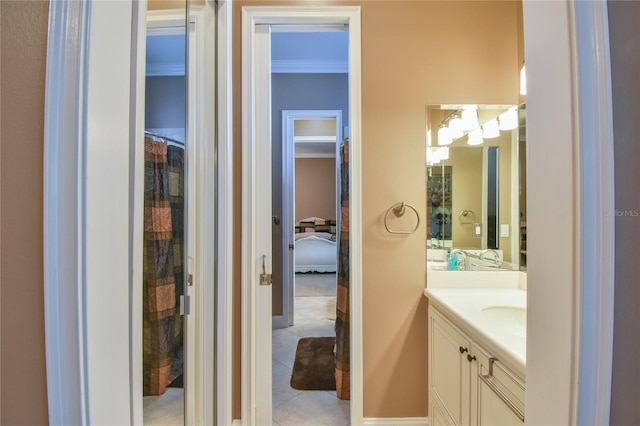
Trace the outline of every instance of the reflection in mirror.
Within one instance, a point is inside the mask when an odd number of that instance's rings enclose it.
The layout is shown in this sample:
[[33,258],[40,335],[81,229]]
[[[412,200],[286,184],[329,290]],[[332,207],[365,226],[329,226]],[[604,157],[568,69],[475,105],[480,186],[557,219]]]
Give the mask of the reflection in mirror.
[[[471,257],[482,258],[483,262],[474,262],[478,269],[488,268],[515,269],[525,265],[526,245],[526,195],[524,141],[518,127],[524,124],[523,107],[508,105],[427,105],[427,163],[426,176],[428,236],[427,247],[429,268],[452,269],[446,260],[448,253],[455,249],[461,249]],[[458,269],[470,269],[467,260]]]
[[145,156],[142,164],[135,165],[144,168],[144,232],[142,303],[143,320],[142,341],[143,422],[146,426],[164,424],[184,425],[186,401],[184,387],[190,384],[184,373],[188,364],[185,359],[187,337],[184,317],[181,313],[180,302],[186,292],[184,274],[186,238],[186,218],[185,196],[187,190],[185,178],[186,162],[186,67],[186,2],[171,2],[175,6],[183,6],[179,9],[158,11],[150,9],[164,5],[158,2],[148,2],[144,91],[145,93]]

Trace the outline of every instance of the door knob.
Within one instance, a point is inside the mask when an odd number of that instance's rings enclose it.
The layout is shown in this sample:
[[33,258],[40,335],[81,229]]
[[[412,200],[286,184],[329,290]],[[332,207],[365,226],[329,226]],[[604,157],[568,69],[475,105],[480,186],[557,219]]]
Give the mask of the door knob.
[[272,216],[273,223],[276,225],[279,225],[280,223],[280,219],[279,217],[274,215],[275,216]]

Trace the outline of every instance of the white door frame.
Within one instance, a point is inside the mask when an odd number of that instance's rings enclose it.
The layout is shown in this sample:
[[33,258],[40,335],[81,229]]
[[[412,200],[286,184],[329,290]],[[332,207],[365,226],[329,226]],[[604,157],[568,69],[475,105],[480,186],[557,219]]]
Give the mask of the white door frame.
[[[136,166],[144,158],[143,139],[144,94],[137,82],[144,78],[144,37],[146,25],[146,2],[122,1],[118,2],[52,2],[50,6],[45,107],[44,211],[45,321],[49,418],[51,424],[141,424],[141,366],[135,354],[141,349],[135,330],[141,329],[141,320],[134,307],[141,297],[134,284],[142,281],[142,173]],[[219,124],[217,135],[221,142],[217,159],[221,169],[215,170],[214,126],[204,126],[215,113],[214,90],[216,58],[200,56],[197,61],[200,77],[210,82],[198,92],[206,94],[198,105],[195,130],[201,161],[197,166],[197,226],[201,228],[203,237],[196,245],[197,255],[209,260],[196,269],[204,300],[216,301],[218,309],[206,311],[200,329],[204,364],[203,397],[208,406],[199,411],[194,422],[213,424],[213,406],[217,406],[218,424],[231,424],[231,335],[231,290],[222,286],[214,297],[214,281],[229,282],[231,273],[231,240],[228,236],[230,213],[221,209],[217,219],[210,212],[218,205],[231,205],[231,162],[231,125],[230,49],[231,7],[227,1],[218,3],[219,54],[225,67],[218,76]],[[214,3],[208,1],[202,19],[203,43],[198,50],[215,43]],[[221,248],[217,261],[219,277],[214,269],[216,229],[226,231],[216,234]],[[221,192],[214,193],[216,172],[220,172]],[[214,325],[218,329],[220,341],[216,347],[214,340]],[[214,376],[220,391],[214,395]]]
[[[295,298],[294,285],[294,263],[295,251],[289,249],[294,243],[292,230],[295,226],[295,159],[294,122],[298,119],[336,119],[336,149],[333,156],[338,161],[337,151],[342,140],[342,110],[282,110],[282,162],[283,166],[282,193],[283,206],[282,215],[282,248],[283,304],[283,314],[279,316],[273,316],[273,328],[282,328],[294,325],[294,302]],[[336,219],[339,219],[339,199],[336,197]],[[336,179],[336,195],[339,196],[338,189],[341,183]]]
[[[110,268],[104,268],[105,257],[93,248],[116,239],[118,247],[129,247],[129,256],[136,254],[131,234],[121,243],[121,233],[95,233],[95,211],[113,209],[100,203],[105,193],[123,201],[106,223],[115,226],[114,220],[123,221],[119,229],[138,226],[128,204],[132,178],[122,164],[132,165],[136,158],[129,141],[135,138],[135,108],[131,108],[132,80],[131,47],[145,2],[50,2],[45,109],[44,214],[44,279],[47,376],[50,424],[133,424],[129,364],[128,357],[121,368],[109,369],[110,378],[99,372],[113,363],[113,347],[129,352],[130,313],[126,313],[104,333],[95,329],[96,322],[114,314],[103,312],[99,304],[118,298],[128,299],[128,284],[123,288],[111,285],[116,282],[131,282],[140,272],[131,269],[131,258],[107,256]],[[554,87],[534,86],[549,80],[571,86],[573,79],[552,76],[542,65],[558,47],[539,36],[550,31],[545,17],[561,15],[552,36],[566,34],[568,28],[581,28],[575,36],[580,60],[577,67],[586,86],[580,85],[581,103],[578,109],[586,116],[580,124],[594,131],[582,131],[583,145],[575,151],[590,150],[582,160],[582,172],[591,171],[593,179],[583,178],[580,200],[582,223],[601,218],[603,209],[613,209],[613,171],[607,10],[605,2],[579,2],[572,6],[564,2],[524,2],[524,9],[530,108],[536,97],[552,100]],[[586,269],[582,271],[582,281],[573,281],[572,294],[552,303],[569,307],[576,302],[578,320],[571,321],[582,328],[574,331],[582,337],[573,353],[582,356],[580,370],[576,368],[569,405],[554,402],[554,412],[576,413],[581,424],[607,424],[610,397],[611,341],[613,330],[613,221],[610,217],[597,228],[598,233],[581,231],[582,266],[597,269],[592,277]],[[220,182],[231,183],[230,95],[231,73],[230,4],[221,2],[227,10],[218,17],[224,21],[225,40],[219,40],[225,75],[219,75],[219,105],[225,105],[226,130],[219,129],[221,152]],[[544,392],[555,388],[560,380],[544,363],[567,357],[561,344],[544,355],[536,382],[528,382],[527,411],[546,411]],[[352,255],[358,256],[351,278],[358,294],[352,288],[352,330],[361,330],[361,306],[353,301],[361,301],[361,216],[354,218],[352,233]],[[96,172],[87,158],[97,155],[112,170],[120,170],[128,179],[97,187],[102,197],[91,196],[94,183],[87,179],[87,171]],[[351,96],[352,126],[352,178],[360,179],[360,85],[356,86],[357,97]],[[362,333],[352,335],[352,358],[357,369],[351,371],[352,394],[362,394]],[[550,129],[572,127],[563,114],[558,115],[539,99],[538,125]],[[218,382],[225,386],[217,393],[231,395],[229,344],[218,360]],[[230,234],[220,233],[219,265],[226,266],[225,283],[231,283],[230,249]],[[228,304],[216,327],[229,337],[232,323],[229,317],[230,295],[228,291],[223,299]],[[540,288],[529,287],[530,296],[543,303],[557,293],[543,284]],[[87,89],[101,84],[118,90],[96,99]],[[352,424],[362,423],[362,400],[352,400]],[[359,180],[351,197],[352,212],[361,212]],[[230,190],[218,193],[221,206],[231,206]],[[218,220],[222,231],[231,219],[228,207]],[[348,21],[352,29],[360,28],[359,13]],[[109,360],[103,362],[102,344],[109,344]],[[350,65],[360,77],[360,55]],[[109,140],[104,141],[99,132],[109,128]],[[87,274],[89,265],[105,275]],[[540,394],[538,400],[529,400],[529,393]],[[243,344],[250,343],[253,336],[243,336]],[[249,402],[243,394],[243,411]],[[534,331],[541,335],[546,331],[539,328]],[[570,13],[557,9],[570,8]],[[593,100],[595,108],[587,107]]]
[[252,161],[255,157],[257,148],[253,139],[258,117],[255,104],[266,101],[256,96],[255,49],[256,29],[259,24],[345,24],[349,26],[349,83],[350,137],[350,212],[351,222],[350,237],[351,261],[350,276],[351,342],[351,424],[361,424],[363,415],[362,394],[362,279],[361,194],[361,74],[360,7],[349,6],[327,7],[244,7],[242,19],[242,49],[243,171],[243,219],[242,314],[242,416],[243,424],[251,425],[262,415],[261,410],[271,411],[271,407],[263,407],[271,401],[271,377],[257,390],[257,371],[271,370],[272,359],[263,355],[258,340],[260,335],[271,334],[271,320],[266,324],[258,322],[252,314],[256,305],[258,281],[256,253],[251,237],[256,222],[254,207],[259,196],[252,186],[245,184],[257,180],[255,165]]

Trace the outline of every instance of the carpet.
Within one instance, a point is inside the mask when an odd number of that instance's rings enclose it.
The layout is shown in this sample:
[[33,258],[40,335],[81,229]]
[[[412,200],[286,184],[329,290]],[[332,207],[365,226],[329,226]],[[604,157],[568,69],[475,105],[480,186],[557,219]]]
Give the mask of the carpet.
[[300,390],[336,390],[335,373],[335,362],[334,351],[335,337],[307,337],[300,339],[297,346],[294,364],[290,383],[292,388]]
[[295,273],[295,293],[296,297],[323,296],[337,296],[337,284],[336,273]]

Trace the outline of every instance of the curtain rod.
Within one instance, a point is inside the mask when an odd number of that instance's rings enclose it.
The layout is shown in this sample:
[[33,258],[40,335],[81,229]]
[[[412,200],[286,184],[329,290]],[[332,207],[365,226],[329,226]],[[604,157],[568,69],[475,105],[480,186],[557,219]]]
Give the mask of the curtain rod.
[[147,135],[148,135],[164,139],[168,141],[176,143],[181,145],[183,146],[186,144],[183,142],[178,140],[162,135],[148,131],[143,132]]

